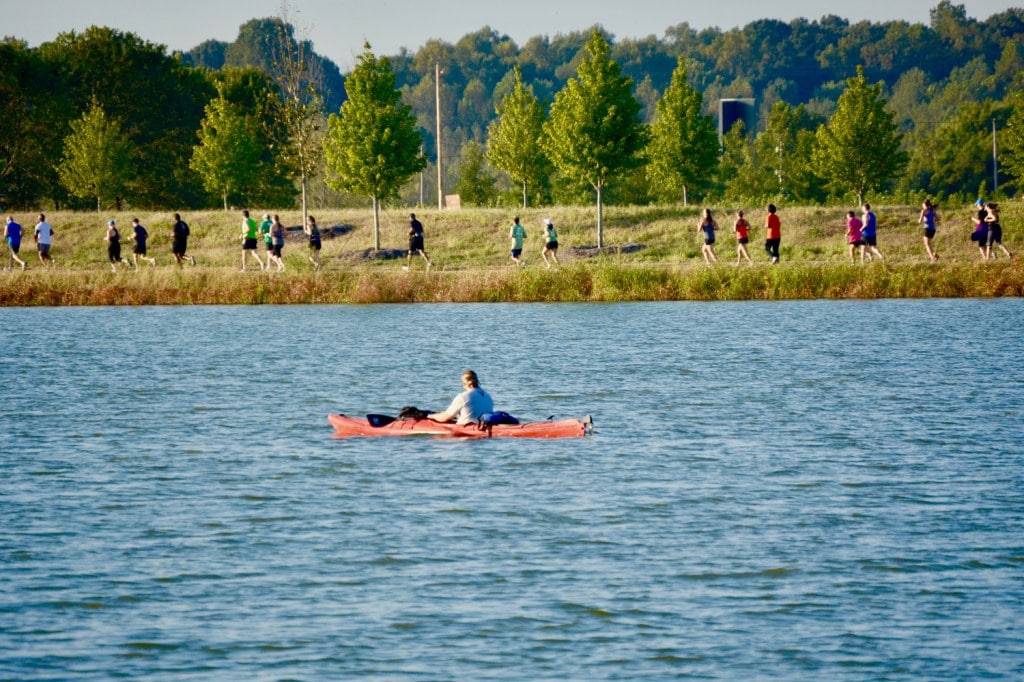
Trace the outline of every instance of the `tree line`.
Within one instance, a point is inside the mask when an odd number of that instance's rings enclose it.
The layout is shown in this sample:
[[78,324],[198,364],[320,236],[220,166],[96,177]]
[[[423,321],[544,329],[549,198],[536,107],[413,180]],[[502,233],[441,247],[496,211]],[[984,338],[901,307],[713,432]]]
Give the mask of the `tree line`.
[[[854,24],[833,15],[818,20],[758,21],[741,28],[696,30],[684,23],[667,29],[664,36],[617,41],[602,28],[531,39],[522,47],[487,26],[453,44],[433,39],[416,52],[378,58],[368,46],[349,75],[318,54],[284,16],[244,23],[234,43],[205,42],[185,54],[173,54],[132,34],[101,27],[63,34],[35,49],[12,37],[0,44],[0,193],[4,206],[118,206],[199,208],[220,205],[355,205],[360,201],[420,203],[436,197],[437,117],[441,119],[444,186],[458,192],[466,204],[490,205],[717,200],[820,202],[872,193],[914,199],[925,193],[940,197],[1020,190],[1024,172],[1024,80],[1024,10],[1013,8],[982,21],[967,17],[964,7],[944,0],[932,10],[929,25],[895,22]],[[759,114],[753,130],[736,127],[719,141],[714,118],[720,97],[753,97]],[[378,162],[374,183],[359,179],[358,150],[390,164],[386,175]],[[389,139],[352,138],[350,128],[387,134]],[[992,168],[993,130],[997,141],[999,168]]]

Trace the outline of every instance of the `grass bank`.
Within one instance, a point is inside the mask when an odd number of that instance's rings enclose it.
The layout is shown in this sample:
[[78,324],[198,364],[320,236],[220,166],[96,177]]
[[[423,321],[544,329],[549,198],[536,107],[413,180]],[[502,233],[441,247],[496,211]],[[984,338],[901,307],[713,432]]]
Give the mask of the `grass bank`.
[[[850,265],[845,240],[844,208],[783,208],[782,263],[770,267],[763,251],[763,210],[747,211],[753,226],[750,249],[755,265],[736,265],[730,206],[714,211],[721,228],[717,248],[720,264],[708,268],[699,254],[702,241],[695,231],[699,208],[654,207],[606,209],[605,243],[615,248],[591,258],[581,249],[597,243],[592,207],[523,211],[528,234],[525,268],[511,267],[507,234],[513,213],[497,209],[452,211],[416,210],[426,227],[426,245],[435,268],[425,273],[422,260],[414,259],[411,273],[400,270],[405,261],[392,258],[406,243],[407,212],[385,214],[382,232],[383,253],[374,252],[373,222],[368,211],[330,211],[316,216],[323,230],[337,233],[323,242],[324,269],[313,271],[301,232],[290,232],[285,249],[285,272],[240,272],[239,212],[206,212],[183,216],[192,229],[189,247],[199,266],[176,268],[170,256],[170,214],[53,213],[46,216],[56,230],[53,267],[41,268],[31,242],[24,243],[21,255],[29,261],[28,271],[0,272],[0,306],[468,302],[553,302],[679,300],[764,300],[838,298],[987,297],[1024,295],[1024,272],[1019,259],[983,263],[968,236],[972,228],[968,206],[942,212],[935,245],[941,256],[937,264],[927,262],[915,207],[879,207],[879,244],[886,261]],[[149,253],[158,257],[158,266],[110,271],[103,239],[105,220],[115,218],[124,232],[135,214],[151,233]],[[547,270],[540,259],[542,219],[551,216],[559,232],[561,268]],[[1005,245],[1017,256],[1021,243],[1015,231],[1024,214],[1020,206],[1006,204],[1002,212]],[[281,215],[284,224],[298,227],[300,218],[296,212]],[[35,215],[14,215],[29,230]]]

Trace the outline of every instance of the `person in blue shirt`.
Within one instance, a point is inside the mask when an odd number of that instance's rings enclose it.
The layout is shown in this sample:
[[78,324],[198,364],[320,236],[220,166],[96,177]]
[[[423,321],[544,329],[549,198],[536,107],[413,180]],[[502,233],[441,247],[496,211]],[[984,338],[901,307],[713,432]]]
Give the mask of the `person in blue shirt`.
[[9,249],[9,263],[6,269],[11,270],[15,261],[19,264],[23,271],[26,267],[26,262],[19,257],[19,254],[23,231],[22,227],[14,220],[13,216],[7,216],[4,232],[4,237]]
[[877,218],[874,212],[872,212],[870,204],[866,203],[862,207],[862,239],[866,248],[866,254],[868,261],[871,261],[873,256],[877,256],[880,262],[885,260],[877,247]]
[[710,209],[705,208],[702,213],[702,217],[698,224],[696,232],[704,234],[704,243],[702,247],[702,253],[707,265],[717,263],[717,258],[714,251],[715,235],[718,225],[713,219]]

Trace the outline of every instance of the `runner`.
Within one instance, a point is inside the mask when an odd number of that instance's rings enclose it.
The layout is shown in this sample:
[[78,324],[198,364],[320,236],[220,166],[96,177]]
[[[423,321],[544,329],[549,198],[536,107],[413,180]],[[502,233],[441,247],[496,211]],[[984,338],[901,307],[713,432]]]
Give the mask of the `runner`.
[[108,258],[113,272],[116,272],[116,267],[118,264],[131,265],[126,259],[122,258],[121,253],[120,233],[118,231],[114,220],[108,220],[107,227],[104,238],[107,243]]
[[924,224],[923,237],[924,246],[931,262],[936,262],[939,257],[937,251],[933,249],[932,242],[936,232],[936,225],[939,220],[935,206],[927,199],[923,202],[918,222]]
[[704,243],[702,246],[702,253],[707,265],[718,262],[714,251],[715,235],[718,225],[713,219],[710,209],[705,208],[702,213],[702,217],[697,226],[697,233],[704,233]]
[[741,263],[741,259],[745,258],[748,264],[752,264],[752,260],[748,252],[747,247],[749,240],[748,232],[750,227],[749,223],[744,216],[744,211],[738,211],[736,220],[734,224],[734,230],[737,240],[737,265]]
[[257,262],[261,271],[265,269],[264,263],[258,254],[257,247],[259,235],[259,228],[255,220],[250,217],[248,210],[243,210],[243,215],[241,228],[242,252],[242,259],[241,272],[247,271],[248,258],[250,251]]
[[50,224],[46,222],[45,215],[40,213],[38,217],[38,222],[34,230],[34,238],[36,242],[41,264],[45,266],[49,263],[52,263],[52,258],[50,252],[53,237],[55,232]]
[[314,271],[319,271],[322,265],[320,257],[320,253],[322,246],[321,235],[315,220],[314,216],[308,216],[306,225],[304,230],[309,239],[309,247],[310,251],[309,260],[313,265]]
[[409,246],[407,256],[407,263],[402,269],[407,271],[410,269],[412,258],[415,253],[419,253],[423,258],[426,264],[426,268],[429,270],[432,264],[425,252],[423,226],[421,222],[417,220],[415,213],[410,214],[410,225],[408,233],[409,237]]
[[770,203],[767,208],[768,212],[766,219],[766,232],[765,249],[770,258],[770,263],[774,265],[778,263],[780,258],[781,229],[781,222],[776,213],[776,206]]
[[174,223],[172,227],[172,252],[175,258],[176,263],[179,267],[186,261],[190,262],[193,267],[197,264],[193,256],[186,255],[188,238],[190,234],[189,226],[183,221],[178,213],[174,213]]
[[861,219],[863,224],[862,231],[862,236],[866,249],[866,254],[868,261],[872,261],[872,255],[877,256],[880,261],[884,260],[882,254],[877,247],[877,220],[876,216],[871,210],[870,204],[865,203],[862,207],[862,215]]
[[550,254],[555,265],[559,266],[557,255],[558,247],[557,234],[551,218],[545,218],[544,222],[545,226],[545,245],[541,254],[547,268],[552,267],[547,257]]
[[520,223],[520,216],[515,216],[513,225],[509,233],[512,243],[510,254],[511,258],[517,266],[522,266],[526,264],[521,259],[524,241],[527,236],[525,229]]
[[16,222],[12,216],[7,216],[4,232],[4,237],[9,249],[9,263],[5,270],[12,270],[14,262],[18,262],[22,270],[26,270],[26,262],[19,257],[20,248],[23,232],[22,226]]
[[132,237],[134,241],[133,250],[133,262],[135,267],[138,268],[140,258],[150,263],[150,265],[155,267],[156,263],[156,258],[146,256],[147,248],[148,231],[140,223],[139,218],[133,218],[132,222],[133,226],[132,230],[133,234]]
[[863,225],[861,221],[856,215],[854,211],[848,211],[847,216],[847,228],[846,233],[849,245],[849,255],[851,263],[856,263],[854,253],[859,250],[860,258],[860,263],[863,264],[865,255],[864,242],[862,238],[862,229]]

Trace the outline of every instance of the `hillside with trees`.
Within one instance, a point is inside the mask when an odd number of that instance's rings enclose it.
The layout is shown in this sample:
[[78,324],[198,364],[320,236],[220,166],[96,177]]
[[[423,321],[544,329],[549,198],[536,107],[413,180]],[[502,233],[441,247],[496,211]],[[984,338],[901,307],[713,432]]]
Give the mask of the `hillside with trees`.
[[[765,19],[737,28],[697,30],[685,23],[666,28],[663,36],[619,40],[601,27],[530,39],[523,45],[487,26],[452,43],[430,39],[418,50],[379,58],[368,45],[363,59],[381,65],[388,80],[415,122],[396,158],[423,158],[399,188],[381,195],[392,202],[433,204],[437,197],[438,115],[444,191],[460,190],[466,204],[517,205],[723,201],[851,202],[864,193],[902,201],[993,193],[1009,195],[1024,189],[1024,123],[1019,108],[1024,79],[1024,11],[1014,7],[984,19],[968,17],[963,6],[944,0],[931,11],[928,24],[851,22],[835,15],[787,22]],[[327,164],[328,117],[340,114],[348,98],[346,77],[282,16],[247,21],[234,42],[205,41],[183,55],[106,26],[66,33],[34,49],[14,37],[0,42],[0,200],[5,208],[125,206],[151,208],[195,208],[237,205],[367,206],[371,200],[359,183],[331,176],[332,168],[365,167],[371,159]],[[614,125],[589,128],[589,141],[608,173],[593,178],[579,171],[586,160],[570,115],[583,95],[595,99],[605,86],[592,87],[599,66],[609,70],[614,112],[633,112]],[[721,98],[753,98],[757,114],[753,129],[733,128],[717,146],[709,144]],[[886,172],[864,178],[843,175],[860,162]],[[998,175],[993,167],[993,134],[999,151]]]

